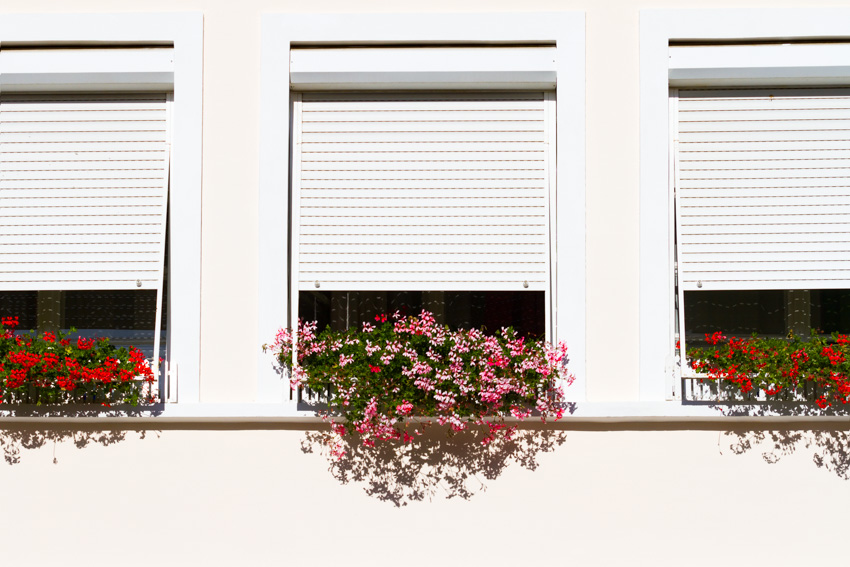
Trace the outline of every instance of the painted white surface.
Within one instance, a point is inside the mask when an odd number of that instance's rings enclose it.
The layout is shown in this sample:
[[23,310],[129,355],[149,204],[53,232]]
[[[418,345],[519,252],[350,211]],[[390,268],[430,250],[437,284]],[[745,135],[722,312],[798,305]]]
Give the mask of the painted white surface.
[[515,47],[489,46],[485,47],[412,47],[309,49],[291,49],[290,54],[290,84],[292,89],[304,91],[327,90],[469,89],[524,89],[543,90],[554,89],[556,85],[556,47]]
[[850,81],[850,45],[838,43],[816,44],[789,44],[754,45],[670,46],[669,71],[670,85],[678,87],[685,86],[759,85],[846,84]]
[[151,90],[164,92],[174,90],[173,49],[169,47],[104,49],[89,48],[67,49],[10,49],[0,50],[0,88],[3,92],[18,91],[22,92],[71,91]]
[[[834,473],[836,449],[847,446],[829,432],[779,435],[742,430],[570,430],[550,435],[551,452],[526,450],[515,456],[534,456],[534,470],[512,459],[491,461],[477,450],[462,461],[450,453],[431,461],[441,468],[430,473],[413,463],[383,462],[371,470],[369,461],[354,461],[350,471],[364,476],[341,483],[305,432],[283,429],[201,428],[138,432],[78,432],[74,438],[60,432],[21,431],[1,438],[8,458],[20,460],[15,466],[0,462],[6,482],[23,489],[7,491],[0,528],[17,536],[3,553],[8,564],[114,565],[117,558],[127,566],[204,564],[209,565],[398,565],[400,556],[407,565],[479,563],[501,567],[528,562],[598,566],[617,565],[694,565],[802,565],[817,560],[840,561],[842,554],[812,542],[842,540],[842,512],[850,502],[846,482]],[[746,521],[768,533],[786,533],[791,523],[795,536],[761,543],[717,532],[719,526],[738,521],[739,507],[724,500],[750,503]],[[83,547],[80,531],[67,526],[86,526],[86,532],[113,534],[98,540],[96,554]],[[143,549],[128,545],[128,539],[154,529],[163,536]],[[39,448],[28,449],[14,443],[23,433]],[[436,433],[428,448],[453,447]],[[127,486],[104,488],[107,479],[127,479]],[[167,480],[142,487],[129,479]],[[434,539],[439,552],[420,549]],[[704,544],[708,533],[716,534],[713,546]],[[467,498],[460,497],[458,486],[466,487]],[[782,450],[773,447],[775,441],[787,443]]]

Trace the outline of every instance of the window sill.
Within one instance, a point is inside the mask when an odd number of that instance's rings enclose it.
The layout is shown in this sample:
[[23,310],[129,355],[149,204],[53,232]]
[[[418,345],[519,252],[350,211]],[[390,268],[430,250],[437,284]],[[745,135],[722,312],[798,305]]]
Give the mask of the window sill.
[[[224,423],[238,424],[283,423],[317,424],[322,422],[310,411],[299,410],[288,404],[274,404],[183,403],[177,404],[131,407],[95,408],[82,406],[54,408],[26,406],[0,408],[0,425],[61,423],[114,425],[121,424],[135,424],[145,427],[155,427],[159,424]],[[850,422],[850,407],[822,410],[811,404],[739,404],[685,403],[678,401],[644,402],[575,402],[562,420],[554,423],[554,427],[569,428],[572,424],[593,423],[659,423],[682,422],[689,426],[699,423],[810,424]],[[523,423],[535,428],[541,422],[529,418]]]

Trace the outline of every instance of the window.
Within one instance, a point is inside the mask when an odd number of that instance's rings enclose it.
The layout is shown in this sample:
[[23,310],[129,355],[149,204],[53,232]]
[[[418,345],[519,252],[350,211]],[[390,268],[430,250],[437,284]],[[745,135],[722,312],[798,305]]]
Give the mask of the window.
[[201,19],[199,15],[81,15],[8,16],[0,27],[0,87],[3,93],[0,97],[0,215],[4,216],[0,247],[4,268],[0,276],[0,310],[5,315],[20,315],[23,328],[42,331],[77,327],[81,334],[106,335],[119,344],[136,344],[153,357],[158,353],[167,361],[161,384],[165,400],[178,399],[177,368],[181,370],[180,397],[187,402],[197,398],[200,219]]
[[[357,326],[365,318],[396,308],[414,312],[425,307],[434,312],[438,321],[477,326],[489,321],[491,330],[522,324],[513,314],[539,310],[537,324],[525,325],[528,333],[545,336],[546,309],[533,309],[547,304],[550,293],[549,148],[554,145],[550,92],[536,91],[417,91],[400,93],[297,93],[294,97],[294,150],[292,254],[293,287],[299,289],[298,305],[327,306],[331,320]],[[362,312],[354,316],[351,292],[356,292]],[[508,309],[498,309],[497,304],[506,302]]]
[[[292,324],[301,313],[340,327],[356,323],[377,311],[430,309],[449,324],[499,326],[511,322],[528,332],[569,342],[572,370],[583,379],[584,302],[583,169],[583,20],[575,14],[513,14],[509,15],[346,16],[268,16],[264,19],[261,184],[261,252],[264,262],[259,300],[266,308],[259,333],[269,337],[284,322]],[[270,373],[260,376],[260,398],[270,400],[288,399],[280,377]],[[291,109],[281,102],[279,93],[290,91]],[[291,155],[288,165],[275,160],[278,155]],[[268,260],[289,257],[289,265]]]
[[643,11],[641,41],[641,397],[651,399],[678,397],[680,384],[673,360],[675,340],[695,341],[710,328],[743,334],[755,331],[765,335],[808,334],[808,329],[848,330],[842,301],[850,284],[850,256],[845,249],[850,236],[847,161],[850,154],[847,132],[850,68],[846,63],[850,51],[830,19],[848,16],[845,10],[760,11],[700,11]]

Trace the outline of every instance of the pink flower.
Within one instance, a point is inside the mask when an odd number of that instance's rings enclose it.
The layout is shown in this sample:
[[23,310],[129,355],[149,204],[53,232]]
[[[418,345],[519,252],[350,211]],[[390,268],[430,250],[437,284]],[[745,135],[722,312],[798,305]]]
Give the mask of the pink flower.
[[401,416],[409,415],[412,411],[414,406],[409,402],[407,400],[403,400],[401,405],[396,406],[396,413]]
[[510,412],[512,416],[519,419],[523,419],[531,415],[532,411],[530,408],[523,409],[515,405],[511,405]]

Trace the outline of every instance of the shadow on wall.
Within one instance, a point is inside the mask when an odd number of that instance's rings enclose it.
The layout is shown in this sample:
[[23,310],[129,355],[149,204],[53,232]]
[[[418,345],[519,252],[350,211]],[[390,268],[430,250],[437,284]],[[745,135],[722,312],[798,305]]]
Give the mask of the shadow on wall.
[[[24,426],[19,428],[0,430],[0,444],[5,462],[10,465],[21,463],[22,449],[38,449],[51,444],[54,446],[71,441],[78,449],[82,449],[92,444],[98,444],[106,446],[124,441],[128,434],[136,434],[140,440],[152,433],[158,435],[158,431],[117,429],[105,430],[101,428],[88,430],[79,428],[69,429],[52,428],[38,429]],[[53,464],[59,463],[54,451]]]
[[500,437],[485,446],[480,440],[485,435],[466,432],[451,434],[445,428],[433,426],[409,444],[391,442],[378,444],[373,448],[363,446],[357,436],[347,436],[343,439],[345,455],[338,460],[329,451],[330,434],[325,432],[306,432],[302,444],[303,453],[319,453],[329,460],[329,471],[342,484],[354,483],[362,484],[366,493],[380,500],[390,502],[399,508],[413,502],[429,501],[439,498],[456,498],[469,499],[487,489],[487,483],[496,479],[513,463],[529,470],[536,470],[539,465],[537,458],[539,454],[552,452],[566,441],[566,431],[519,429],[511,441]]
[[[808,421],[805,429],[747,430],[739,430],[725,431],[721,439],[721,452],[725,452],[728,442],[728,450],[738,455],[754,451],[761,451],[761,455],[765,462],[772,464],[779,462],[783,457],[802,451],[810,452],[815,466],[826,470],[845,480],[850,480],[850,423],[832,423],[820,425]],[[724,408],[726,416],[764,416],[769,414],[764,406],[737,406],[732,409]],[[813,407],[801,406],[785,410],[783,414],[798,417],[819,416],[823,415],[823,411]],[[848,416],[849,412],[840,408],[829,412],[830,414]]]

